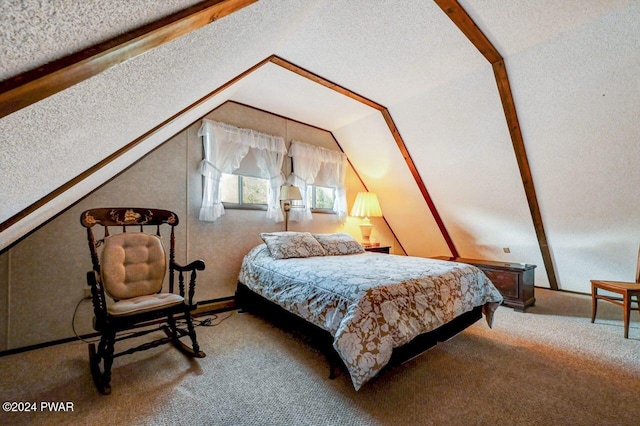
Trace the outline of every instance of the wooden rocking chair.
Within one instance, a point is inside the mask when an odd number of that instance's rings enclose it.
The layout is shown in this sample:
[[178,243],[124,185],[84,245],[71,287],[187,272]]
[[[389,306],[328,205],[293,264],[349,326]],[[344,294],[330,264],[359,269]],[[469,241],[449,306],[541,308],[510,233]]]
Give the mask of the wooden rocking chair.
[[[87,273],[87,283],[90,287],[95,317],[93,327],[101,336],[97,349],[94,343],[89,344],[89,358],[92,377],[99,392],[106,395],[111,393],[111,369],[114,358],[120,356],[155,347],[165,343],[171,343],[188,356],[200,358],[205,357],[198,344],[191,314],[198,304],[193,302],[196,280],[196,271],[206,269],[203,260],[197,260],[185,266],[175,263],[175,240],[174,229],[180,220],[175,213],[165,210],[141,208],[98,208],[85,211],[81,216],[81,224],[86,228],[93,269]],[[115,342],[147,334],[162,329],[166,337],[114,354]],[[167,270],[167,258],[160,234],[162,225],[170,226],[170,246],[168,263],[169,275],[168,293],[161,292]],[[97,241],[92,230],[96,225],[104,227],[104,237]],[[160,328],[153,328],[117,335],[122,331],[157,324]],[[174,293],[174,272],[178,272],[178,293]],[[123,233],[109,234],[109,226],[121,229]],[[188,289],[186,294],[184,278],[185,273],[190,273]],[[191,345],[186,344],[179,339],[185,336],[189,337]],[[177,326],[177,320],[184,321],[186,328]],[[145,233],[150,225],[154,233]],[[106,294],[114,301],[107,303]]]

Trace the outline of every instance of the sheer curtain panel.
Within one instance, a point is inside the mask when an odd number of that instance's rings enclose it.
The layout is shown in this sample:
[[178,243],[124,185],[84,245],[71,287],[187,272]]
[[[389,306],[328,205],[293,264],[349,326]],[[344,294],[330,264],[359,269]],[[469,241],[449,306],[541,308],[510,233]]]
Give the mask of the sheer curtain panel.
[[283,138],[264,134],[250,129],[243,129],[227,124],[204,119],[197,135],[203,138],[204,158],[200,167],[200,173],[204,176],[203,193],[203,199],[199,217],[203,221],[214,221],[225,213],[221,200],[221,177],[223,173],[231,174],[239,167],[242,160],[247,154],[250,148],[254,150],[261,176],[270,180],[270,192],[268,197],[267,216],[277,221],[283,221],[283,215],[279,208],[279,189],[284,180],[282,175],[281,168],[286,149]]
[[290,220],[297,221],[308,220],[312,218],[311,209],[307,202],[308,185],[328,186],[334,189],[335,195],[333,210],[342,222],[346,219],[347,213],[345,178],[347,162],[346,155],[342,152],[330,150],[293,140],[288,155],[292,157],[293,171],[289,179],[290,183],[299,187],[305,204],[305,209],[291,209],[290,214]]
[[257,161],[257,165],[261,172],[261,177],[269,180],[269,190],[267,210],[267,218],[272,219],[276,222],[282,222],[284,218],[282,210],[280,206],[280,188],[285,182],[284,174],[282,172],[283,161],[286,154],[286,147],[283,138],[254,133],[255,143],[254,152]]

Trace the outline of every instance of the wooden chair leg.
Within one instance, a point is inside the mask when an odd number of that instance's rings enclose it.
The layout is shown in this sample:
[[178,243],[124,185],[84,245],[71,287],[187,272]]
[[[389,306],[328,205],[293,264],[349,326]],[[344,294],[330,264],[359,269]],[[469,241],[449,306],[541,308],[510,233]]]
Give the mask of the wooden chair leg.
[[171,336],[169,337],[173,337],[174,341],[174,345],[176,343],[179,338],[179,337],[175,320],[172,314],[169,314],[167,317],[170,333],[171,331]]
[[195,330],[190,312],[186,311],[185,314],[185,318],[189,335],[191,340],[192,344],[193,351],[196,357],[204,357],[204,353],[200,351],[199,345],[197,341],[197,338]]
[[111,388],[110,384],[111,378],[111,371],[114,357],[115,343],[115,330],[111,331],[107,334],[107,344],[105,348],[105,352],[103,357],[104,361],[104,365],[103,366],[104,370],[102,375],[103,381],[104,394],[107,395],[111,393]]
[[630,296],[628,294],[624,294],[623,297],[624,320],[624,336],[626,340],[628,337],[629,327],[631,304]]
[[110,383],[115,341],[115,331],[109,331],[102,334],[97,350],[94,343],[89,344],[89,359],[91,372],[94,383],[99,392],[104,395],[111,395],[111,388]]
[[[185,320],[187,327],[187,331],[181,328],[179,330],[176,325],[175,320],[171,314],[168,318],[169,327],[163,327],[165,334],[172,339],[171,340],[175,347],[185,354],[191,357],[203,358],[207,355],[202,351],[201,351],[197,342],[195,330],[189,311],[185,311]],[[192,345],[190,346],[181,341],[180,338],[186,335],[189,335]]]
[[94,343],[90,343],[88,346],[89,358],[91,375],[95,385],[99,392],[103,394],[102,380],[102,376],[100,366],[101,359],[96,350],[96,347]]
[[591,323],[594,323],[595,321],[597,310],[597,289],[592,283],[592,308]]

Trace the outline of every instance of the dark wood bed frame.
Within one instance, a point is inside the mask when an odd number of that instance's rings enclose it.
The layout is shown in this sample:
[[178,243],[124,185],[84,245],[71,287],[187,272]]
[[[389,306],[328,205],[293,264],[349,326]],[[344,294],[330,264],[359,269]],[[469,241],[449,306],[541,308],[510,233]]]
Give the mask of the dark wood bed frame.
[[[324,354],[329,365],[329,379],[335,378],[335,368],[339,367],[346,371],[346,367],[333,347],[333,336],[327,331],[286,310],[282,307],[254,292],[242,283],[238,282],[236,293],[236,303],[241,312],[250,312],[258,314],[284,330],[295,333],[301,333],[303,337],[307,339],[310,345],[314,347]],[[438,343],[448,340],[482,318],[482,308],[480,305],[432,331],[419,335],[405,345],[394,349],[389,363],[381,370],[380,374],[423,353]]]

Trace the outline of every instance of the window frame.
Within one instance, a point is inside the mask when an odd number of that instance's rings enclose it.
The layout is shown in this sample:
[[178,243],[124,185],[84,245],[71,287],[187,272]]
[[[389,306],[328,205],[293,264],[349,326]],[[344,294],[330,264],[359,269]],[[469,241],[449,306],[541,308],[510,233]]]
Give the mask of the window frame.
[[311,191],[311,196],[312,204],[310,207],[311,213],[330,214],[336,214],[332,208],[320,208],[316,207],[317,200],[316,195],[316,188],[320,187],[321,188],[327,188],[333,190],[333,198],[335,203],[335,188],[325,186],[317,185],[307,185],[307,191]]
[[[238,188],[238,198],[241,202],[237,203],[224,201],[221,201],[225,209],[248,210],[267,211],[267,203],[262,204],[258,203],[247,203],[243,202],[243,178],[246,177],[263,180],[268,182],[268,179],[260,177],[232,173],[227,175],[233,176],[237,178]],[[336,214],[332,208],[322,208],[316,207],[317,200],[316,195],[317,187],[331,189],[333,192],[333,197],[335,202],[335,188],[325,186],[309,184],[311,185],[307,185],[307,190],[311,195],[312,204],[310,207],[311,213],[328,214]]]
[[268,205],[266,201],[264,204],[258,203],[247,203],[243,202],[243,183],[242,181],[244,177],[263,180],[267,182],[267,186],[269,180],[261,177],[251,176],[239,174],[232,173],[227,175],[236,177],[238,185],[238,203],[222,201],[222,203],[225,209],[252,210],[266,211]]

